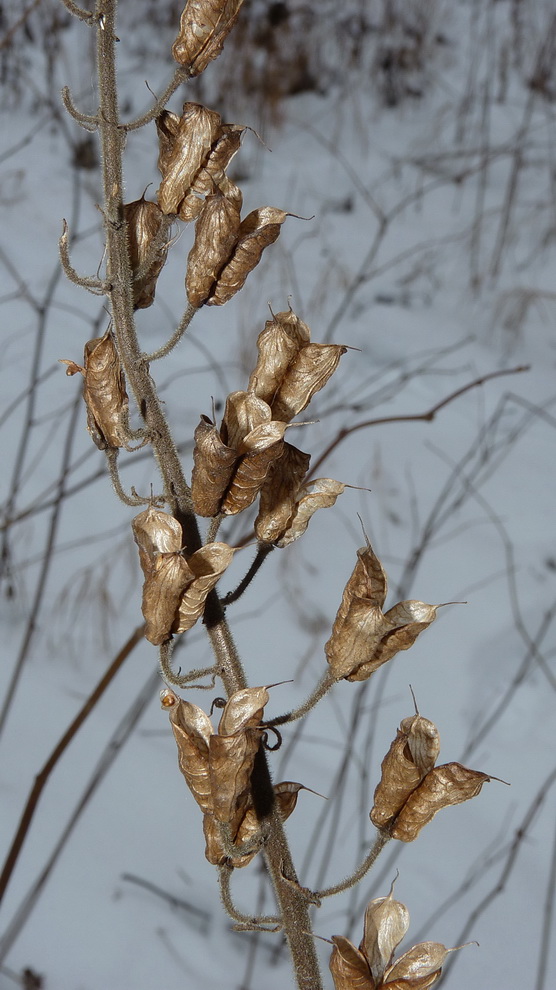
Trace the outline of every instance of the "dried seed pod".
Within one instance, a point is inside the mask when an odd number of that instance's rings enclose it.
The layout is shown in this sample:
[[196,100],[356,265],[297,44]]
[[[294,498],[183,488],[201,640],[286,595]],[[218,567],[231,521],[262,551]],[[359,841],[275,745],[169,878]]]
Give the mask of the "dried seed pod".
[[205,303],[232,253],[240,227],[240,214],[236,203],[218,191],[206,198],[204,206],[196,223],[194,244],[188,256],[186,279],[186,287],[188,299],[191,304],[198,307]]
[[251,505],[257,496],[266,478],[272,462],[279,458],[283,449],[283,437],[287,424],[276,422],[262,424],[249,432],[240,445],[240,451],[244,453],[236,468],[231,485],[222,503],[221,511],[228,515],[236,514]]
[[201,73],[211,61],[219,55],[228,34],[236,22],[243,0],[188,0],[181,15],[179,33],[172,47],[172,56],[178,63],[186,68],[188,75],[194,77]]
[[[259,849],[255,848],[248,853],[231,857],[227,853],[221,835],[221,824],[213,816],[205,815],[203,821],[203,828],[206,842],[205,855],[210,864],[221,866],[227,864],[231,865],[235,868],[241,868],[248,865],[257,854]],[[233,837],[234,844],[239,846],[243,843],[252,841],[260,830],[260,825],[252,808],[245,812],[242,807],[237,813],[240,820],[239,828],[235,824],[235,820],[229,825],[230,833]]]
[[194,576],[184,558],[178,553],[160,554],[155,562],[152,572],[147,576],[143,586],[142,610],[146,623],[145,637],[154,645],[161,645],[169,639],[175,622],[183,592]]
[[433,723],[418,714],[402,721],[388,752],[382,762],[382,771],[381,778],[375,790],[373,807],[370,814],[371,821],[378,828],[388,828],[410,795],[419,785],[428,772],[433,768],[440,751],[440,742],[438,730]]
[[255,522],[255,531],[258,539],[263,542],[273,543],[279,540],[287,531],[297,505],[296,499],[302,482],[308,471],[310,463],[310,455],[284,441],[280,456],[270,464],[267,476],[260,491],[259,513]]
[[310,343],[301,348],[288,368],[272,403],[273,417],[287,422],[307,407],[313,395],[322,389],[336,369],[342,356],[348,349],[343,345]]
[[359,948],[367,960],[374,980],[377,986],[381,986],[385,970],[390,964],[395,950],[407,933],[409,926],[409,912],[404,904],[394,899],[392,889],[388,896],[372,900],[368,905],[365,913],[364,932],[363,938]]
[[364,680],[398,652],[409,648],[422,630],[428,627],[435,619],[438,606],[434,606],[418,601],[401,602],[383,614],[382,609],[387,588],[386,577],[379,561],[369,545],[358,552],[359,561],[344,591],[341,604],[334,623],[331,637],[325,646],[326,656],[335,677],[356,681]]
[[217,188],[236,203],[241,210],[242,196],[240,190],[226,177],[225,172],[231,161],[240,148],[245,126],[233,124],[222,124],[219,135],[213,145],[207,159],[192,184],[192,189],[198,196],[207,196]]
[[249,379],[249,390],[271,404],[290,365],[302,347],[310,342],[310,329],[292,311],[278,313],[271,321],[267,321],[257,340],[258,356],[257,364]]
[[183,536],[181,526],[175,518],[167,513],[155,508],[152,505],[134,517],[131,524],[135,542],[138,544],[140,563],[144,576],[148,577],[152,572],[159,554],[164,553],[177,553],[182,547]]
[[[156,203],[147,201],[144,198],[124,205],[123,210],[128,233],[128,246],[132,271],[134,276],[146,262],[153,241],[157,236],[164,221],[164,215]],[[154,302],[156,282],[167,257],[168,245],[166,244],[158,249],[147,272],[134,280],[133,291],[134,309],[147,308]]]
[[294,513],[287,529],[281,538],[274,542],[276,546],[282,548],[297,540],[306,530],[313,515],[319,508],[330,507],[335,504],[337,497],[344,491],[345,487],[343,483],[327,478],[320,478],[306,484],[297,493]]
[[83,394],[87,409],[87,428],[96,445],[100,449],[126,447],[128,440],[127,418],[128,414],[128,398],[125,388],[125,379],[112,336],[109,329],[103,337],[90,340],[86,343],[84,351],[84,368],[72,361],[62,360],[67,366],[66,375],[81,373],[84,377]]
[[305,789],[304,785],[297,782],[285,781],[274,786],[274,790],[275,800],[283,822],[288,819],[295,809],[300,790]]
[[436,767],[425,776],[422,782],[408,798],[399,813],[390,832],[393,837],[405,842],[413,841],[425,825],[429,823],[438,811],[445,807],[461,803],[476,796],[480,791],[484,783],[491,780],[489,775],[468,769],[457,762]]
[[221,429],[222,440],[239,454],[245,451],[240,450],[246,436],[259,426],[271,422],[272,416],[270,408],[266,402],[249,392],[239,390],[228,394]]
[[226,302],[242,288],[248,275],[259,263],[264,249],[278,238],[281,226],[288,214],[274,207],[263,207],[251,212],[242,222],[238,230],[236,244],[228,261],[222,269],[208,299],[206,305],[222,305]]
[[365,957],[362,952],[357,949],[350,940],[343,936],[332,936],[332,941],[334,945],[329,962],[329,967],[332,974],[336,990],[378,990]]
[[447,956],[452,950],[447,949],[442,943],[424,942],[414,946],[401,956],[390,968],[385,975],[384,988],[409,987],[416,990],[425,990],[435,982],[441,974],[441,969]]
[[157,193],[158,203],[164,214],[178,214],[183,200],[190,191],[196,177],[208,158],[214,142],[218,139],[221,129],[221,118],[219,114],[199,104],[186,102],[183,106],[182,115],[176,121],[176,115],[165,112],[156,120],[159,138],[159,152],[158,167],[162,175],[162,181]]
[[264,708],[270,699],[266,686],[239,689],[231,695],[223,710],[218,729],[219,734],[229,736],[237,733],[247,728],[258,728],[262,719]]
[[249,728],[234,735],[212,735],[209,746],[209,754],[214,818],[223,823],[230,823],[237,809],[245,805],[250,791],[250,783],[254,760],[260,744],[261,731]]
[[212,814],[212,798],[210,782],[209,753],[209,743],[212,732],[212,725],[209,718],[198,706],[178,698],[168,689],[161,691],[162,706],[168,710],[172,729],[177,743],[179,767],[195,799],[205,814]]
[[181,633],[191,628],[203,613],[207,597],[231,562],[235,550],[224,543],[213,542],[197,550],[188,560],[188,565],[193,577],[192,581],[185,589],[180,600],[178,612],[174,623],[173,632]]
[[236,451],[225,444],[221,439],[218,428],[203,414],[194,435],[195,444],[193,454],[194,465],[192,473],[191,486],[193,505],[196,513],[204,517],[212,517],[218,514],[223,497],[230,482],[238,457]]

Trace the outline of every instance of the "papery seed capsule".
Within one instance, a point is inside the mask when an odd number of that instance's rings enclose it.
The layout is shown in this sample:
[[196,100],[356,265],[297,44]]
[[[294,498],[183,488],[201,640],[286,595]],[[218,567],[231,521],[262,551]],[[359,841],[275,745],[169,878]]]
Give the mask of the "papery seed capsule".
[[156,562],[160,554],[177,553],[182,547],[183,535],[181,526],[177,520],[168,513],[150,506],[134,517],[131,524],[135,542],[138,543],[140,562],[145,577],[149,576],[155,568]]
[[[274,207],[264,207],[251,212],[241,223],[237,235],[236,244],[227,263],[222,269],[207,301],[207,305],[222,305],[226,302],[242,288],[248,275],[259,263],[264,249],[278,238],[281,226],[288,214]],[[276,415],[276,419],[282,418]]]
[[267,476],[271,464],[281,455],[283,448],[283,437],[287,424],[275,422],[261,424],[249,433],[240,444],[239,451],[244,453],[236,467],[231,484],[222,503],[221,511],[229,515],[236,514],[251,505],[257,496]]
[[438,731],[433,723],[419,715],[402,720],[395,738],[382,762],[381,769],[381,778],[375,790],[373,807],[370,814],[371,821],[378,828],[386,828],[391,824],[411,793],[417,788],[427,773],[433,768],[439,753],[440,744]]
[[109,329],[103,337],[91,340],[86,343],[84,353],[84,398],[86,403],[88,416],[88,429],[98,449],[125,447],[128,441],[128,432],[126,426],[128,411],[128,398],[125,387],[125,378],[112,336]]
[[206,599],[231,562],[235,550],[224,543],[213,542],[197,550],[188,560],[188,565],[193,575],[193,579],[184,592],[181,598],[173,632],[181,633],[193,627],[204,611]]
[[338,366],[341,357],[347,350],[346,346],[312,343],[301,348],[288,368],[272,403],[273,417],[288,422],[307,407],[313,395],[324,387]]
[[172,56],[179,64],[184,66],[191,77],[196,76],[202,72],[210,62],[220,54],[225,40],[236,21],[242,4],[242,0],[188,0],[181,15],[179,33],[172,47]]
[[183,592],[194,576],[184,558],[178,553],[159,555],[151,573],[147,576],[143,587],[142,610],[146,624],[145,637],[154,645],[160,645],[168,640],[175,622]]
[[208,197],[196,223],[194,244],[188,256],[186,279],[187,298],[192,305],[197,307],[205,303],[230,257],[237,239],[240,223],[240,216],[238,206],[218,190]]
[[[177,745],[179,767],[196,801],[205,813],[212,813],[212,801],[209,760],[209,742],[213,731],[211,722],[206,713],[196,705],[178,698],[176,703],[168,705],[170,721]],[[162,704],[168,696],[162,691]]]
[[280,456],[270,464],[267,476],[260,491],[259,512],[255,522],[255,531],[258,539],[263,542],[273,543],[279,540],[287,531],[297,506],[296,498],[299,492],[302,482],[308,471],[310,463],[310,455],[284,441]]
[[[148,259],[152,244],[157,236],[164,221],[164,215],[157,204],[142,199],[124,205],[123,210],[128,232],[128,244],[132,273],[136,276]],[[134,278],[133,291],[134,309],[147,308],[154,302],[156,282],[167,257],[168,244],[160,245],[152,259],[152,263],[142,275]]]
[[286,531],[280,539],[276,541],[276,546],[281,548],[287,546],[299,538],[306,530],[313,515],[319,508],[330,507],[335,504],[337,498],[345,489],[345,484],[328,478],[320,478],[308,483],[300,488],[297,494],[293,515]]
[[392,890],[387,897],[377,898],[369,902],[365,912],[364,933],[360,948],[368,962],[371,973],[377,986],[381,985],[385,970],[389,966],[395,950],[405,936],[409,928],[409,912],[404,904],[394,899]]
[[221,118],[219,114],[199,104],[185,102],[181,117],[176,121],[176,115],[162,114],[158,121],[159,145],[160,149],[158,163],[162,176],[162,181],[157,194],[160,209],[166,214],[178,214],[182,202],[209,156],[211,149],[221,130]]
[[420,785],[408,798],[395,821],[390,833],[393,837],[405,842],[413,841],[425,825],[429,823],[438,811],[445,807],[461,803],[478,795],[484,783],[492,779],[486,774],[471,770],[458,763],[452,763],[436,767],[427,774]]
[[201,416],[201,421],[194,433],[195,444],[193,455],[194,463],[191,486],[193,505],[196,513],[204,517],[213,517],[218,514],[225,493],[231,480],[234,468],[239,458],[235,450],[227,446],[222,440],[216,426],[206,416]]
[[310,329],[291,312],[277,314],[272,321],[268,321],[257,339],[258,357],[257,364],[249,379],[249,390],[271,404],[277,391],[280,386],[289,367],[301,348],[310,341]]
[[376,984],[372,977],[368,964],[362,952],[357,949],[350,940],[343,936],[332,936],[332,941],[334,945],[329,962],[329,967],[334,980],[335,990],[377,990]]

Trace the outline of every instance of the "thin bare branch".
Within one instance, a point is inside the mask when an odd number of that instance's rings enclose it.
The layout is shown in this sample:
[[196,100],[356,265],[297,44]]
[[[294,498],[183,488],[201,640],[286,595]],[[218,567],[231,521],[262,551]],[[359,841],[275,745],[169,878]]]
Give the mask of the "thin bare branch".
[[68,86],[63,86],[61,93],[62,101],[65,108],[69,115],[74,119],[86,130],[92,132],[97,131],[99,124],[99,120],[98,116],[94,115],[85,114],[79,111],[75,106]]
[[166,343],[161,347],[152,353],[142,355],[142,358],[147,364],[164,357],[172,351],[187,330],[194,316],[197,311],[197,307],[189,304],[184,313],[175,331]]
[[87,290],[96,295],[106,295],[110,289],[108,283],[95,276],[80,276],[72,265],[69,254],[69,228],[65,218],[63,221],[63,231],[59,241],[59,247],[60,259],[63,270],[68,280]]

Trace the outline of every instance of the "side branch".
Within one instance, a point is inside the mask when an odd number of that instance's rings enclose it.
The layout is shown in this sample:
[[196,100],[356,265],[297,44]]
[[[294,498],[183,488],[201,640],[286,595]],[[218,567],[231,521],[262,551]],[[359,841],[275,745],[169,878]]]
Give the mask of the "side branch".
[[312,467],[309,478],[314,477],[319,468],[332,452],[345,438],[362,429],[383,424],[419,421],[431,422],[441,409],[467,392],[484,384],[489,380],[504,376],[522,373],[530,370],[530,366],[522,365],[514,368],[495,371],[482,376],[463,386],[436,404],[427,411],[420,414],[410,414],[379,418],[363,421],[352,426],[340,429],[335,437],[325,449]]

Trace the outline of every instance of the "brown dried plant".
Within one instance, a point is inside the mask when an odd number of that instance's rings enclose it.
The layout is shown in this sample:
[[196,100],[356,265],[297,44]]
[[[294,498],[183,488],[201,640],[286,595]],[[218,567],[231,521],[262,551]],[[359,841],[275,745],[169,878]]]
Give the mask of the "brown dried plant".
[[[296,986],[303,990],[322,990],[309,909],[323,897],[351,886],[369,870],[389,838],[410,842],[440,808],[475,797],[489,776],[454,763],[435,767],[439,747],[437,727],[419,715],[404,720],[384,762],[370,817],[378,832],[366,858],[352,876],[326,891],[310,891],[300,883],[283,827],[304,784],[288,781],[272,785],[267,756],[275,727],[306,715],[338,680],[363,681],[405,649],[435,620],[437,607],[413,599],[384,610],[388,584],[382,564],[369,543],[360,549],[324,650],[322,684],[299,709],[279,718],[265,718],[269,687],[249,687],[227,618],[217,585],[237,549],[215,539],[223,518],[244,512],[258,500],[254,529],[258,543],[257,564],[240,585],[243,592],[271,549],[288,547],[303,535],[315,510],[333,506],[346,485],[331,478],[311,478],[310,456],[285,440],[286,431],[333,375],[347,349],[343,344],[312,342],[309,327],[291,310],[273,315],[261,331],[246,388],[227,395],[220,428],[203,412],[194,433],[194,467],[189,485],[151,373],[154,359],[172,350],[201,306],[223,306],[241,289],[267,248],[278,238],[288,213],[280,207],[262,206],[241,219],[242,193],[226,173],[240,147],[245,125],[223,122],[217,111],[186,100],[179,116],[166,108],[169,98],[188,78],[200,75],[219,54],[238,16],[242,0],[186,0],[171,55],[179,65],[167,90],[140,119],[123,122],[118,107],[116,67],[116,0],[97,0],[92,13],[64,0],[67,9],[96,30],[99,113],[81,114],[65,89],[65,108],[86,130],[98,132],[101,148],[106,259],[104,275],[80,277],[70,263],[67,224],[60,240],[61,262],[71,281],[107,299],[111,319],[103,336],[86,343],[83,367],[66,358],[67,375],[82,374],[89,432],[107,459],[115,491],[126,505],[142,507],[130,522],[144,578],[142,604],[145,637],[159,649],[160,671],[167,686],[160,695],[176,742],[179,768],[202,814],[207,860],[219,868],[223,905],[239,926],[283,931],[290,950]],[[420,990],[437,981],[448,950],[436,943],[419,943],[393,963],[393,953],[408,927],[407,909],[390,895],[368,905],[361,948],[336,935],[330,966],[337,990],[413,987]],[[170,226],[195,222],[194,239],[185,267],[185,308],[182,320],[166,346],[150,357],[141,351],[134,313],[153,304],[157,280],[175,243]],[[155,120],[159,145],[152,150],[162,177],[155,201],[124,202],[123,151],[133,130]],[[276,915],[245,918],[234,907],[228,883],[234,869],[246,866],[260,853],[275,893]],[[118,471],[119,448],[149,447],[159,471],[160,497],[125,493]],[[206,671],[175,672],[171,653],[177,639],[201,619],[214,652],[214,665]],[[175,690],[204,686],[212,687],[219,677],[226,697],[213,703],[223,708],[217,732],[203,709],[178,695]],[[130,429],[128,388],[142,427]],[[207,540],[202,541],[198,517],[210,519]]]

